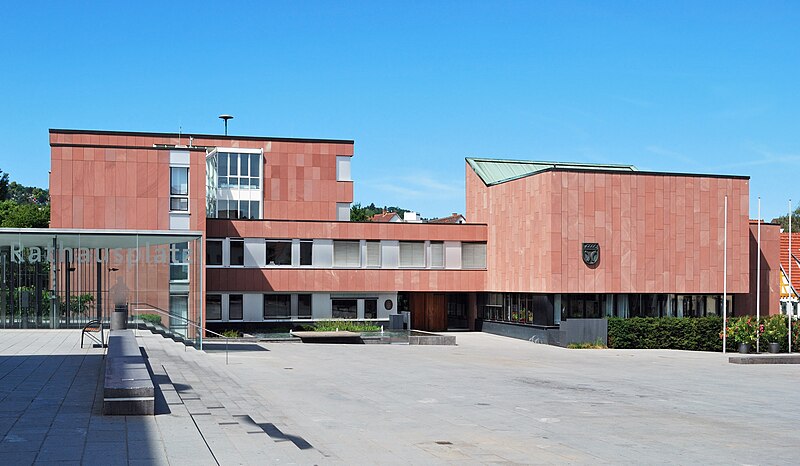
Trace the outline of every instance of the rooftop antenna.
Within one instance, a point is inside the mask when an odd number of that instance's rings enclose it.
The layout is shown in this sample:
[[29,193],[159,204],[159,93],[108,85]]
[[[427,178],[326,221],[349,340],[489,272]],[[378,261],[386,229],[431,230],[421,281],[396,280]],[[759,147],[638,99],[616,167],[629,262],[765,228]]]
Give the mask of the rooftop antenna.
[[228,120],[235,118],[231,115],[225,114],[223,114],[218,117],[224,121],[224,125],[225,135],[226,137],[228,134]]

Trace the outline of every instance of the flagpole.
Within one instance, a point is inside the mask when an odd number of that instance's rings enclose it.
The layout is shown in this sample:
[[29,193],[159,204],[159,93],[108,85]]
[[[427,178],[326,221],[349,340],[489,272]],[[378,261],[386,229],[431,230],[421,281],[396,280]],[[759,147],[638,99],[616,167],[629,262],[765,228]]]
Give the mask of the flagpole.
[[724,207],[724,245],[723,284],[723,337],[723,354],[726,354],[727,342],[727,215],[728,211],[727,206],[728,196],[725,194]]
[[[757,301],[756,305],[757,317],[757,329],[760,330],[760,294],[761,272],[761,200],[759,195],[758,200],[758,235],[757,243],[758,241],[757,256]],[[757,331],[757,342],[756,353],[760,353],[760,331]]]
[[788,270],[790,290],[790,295],[787,307],[787,312],[788,322],[787,326],[788,330],[788,352],[791,353],[791,327],[793,310],[794,304],[793,300],[794,296],[794,289],[792,281],[792,208],[791,199],[789,199],[789,237],[788,264],[789,270]]

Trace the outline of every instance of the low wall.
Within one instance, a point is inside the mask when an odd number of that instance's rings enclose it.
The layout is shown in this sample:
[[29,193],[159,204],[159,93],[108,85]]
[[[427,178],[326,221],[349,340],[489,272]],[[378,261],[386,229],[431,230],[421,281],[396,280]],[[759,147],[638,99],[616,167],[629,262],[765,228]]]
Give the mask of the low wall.
[[504,322],[486,321],[477,320],[476,323],[476,330],[497,335],[520,339],[530,341],[537,343],[561,346],[564,336],[558,327],[548,327],[524,325]]
[[593,343],[599,340],[606,346],[608,342],[608,320],[604,318],[582,318],[580,319],[571,319],[560,322],[560,327],[564,334],[563,347],[572,343]]

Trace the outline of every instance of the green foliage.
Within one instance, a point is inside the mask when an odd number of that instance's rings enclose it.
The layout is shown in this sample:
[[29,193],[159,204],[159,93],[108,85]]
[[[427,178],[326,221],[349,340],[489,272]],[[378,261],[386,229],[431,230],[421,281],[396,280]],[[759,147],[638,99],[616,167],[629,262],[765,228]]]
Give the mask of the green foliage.
[[230,338],[238,338],[242,335],[241,334],[238,330],[225,330],[220,333],[225,337]]
[[[791,216],[792,232],[800,232],[800,207],[799,207],[793,211]],[[785,232],[789,232],[789,215],[787,214],[776,218],[771,221],[771,223],[776,223],[780,224],[781,229]]]
[[[95,296],[89,293],[70,296],[69,300],[70,304],[69,309],[72,314],[76,314],[87,313],[92,306],[95,300]],[[63,314],[68,310],[66,299],[59,302],[61,313]]]
[[332,320],[328,321],[324,321],[316,323],[309,330],[318,331],[334,331],[338,329],[340,331],[363,332],[375,332],[380,331],[380,326],[371,323],[342,320]]
[[368,222],[374,215],[384,211],[397,213],[402,218],[404,213],[410,211],[408,210],[394,206],[386,207],[388,206],[378,207],[373,203],[367,206],[362,207],[361,203],[354,203],[351,208],[350,220],[354,222]]
[[733,339],[736,343],[753,344],[755,343],[759,335],[763,330],[763,326],[760,326],[756,319],[751,316],[745,316],[741,317],[732,317],[728,319],[727,328],[727,333],[728,339]]
[[783,315],[773,315],[762,319],[764,330],[762,337],[762,340],[768,342],[780,342],[788,338],[787,323],[787,316]]
[[48,228],[50,217],[49,195],[48,191],[40,188],[25,186],[15,182],[9,182],[9,175],[0,170],[0,227],[11,228]]
[[139,315],[140,320],[153,324],[158,325],[162,325],[162,321],[160,316],[156,314],[146,313]]
[[9,180],[9,174],[4,172],[0,169],[0,201],[4,200],[8,198]]
[[[659,318],[655,317],[613,318],[608,318],[608,344],[609,348],[628,349],[671,349],[705,351],[721,351],[720,333],[723,326],[722,317],[707,317],[687,318],[669,317]],[[734,342],[729,339],[728,344],[730,350],[734,348]]]
[[590,342],[572,343],[568,344],[567,348],[572,349],[606,349],[607,347],[599,337],[595,342]]
[[36,187],[23,185],[12,181],[7,187],[6,197],[1,198],[11,200],[19,204],[49,205],[50,198],[48,190]]
[[24,204],[19,204],[10,200],[5,201],[0,201],[0,227],[11,228],[48,228],[50,219],[50,205]]

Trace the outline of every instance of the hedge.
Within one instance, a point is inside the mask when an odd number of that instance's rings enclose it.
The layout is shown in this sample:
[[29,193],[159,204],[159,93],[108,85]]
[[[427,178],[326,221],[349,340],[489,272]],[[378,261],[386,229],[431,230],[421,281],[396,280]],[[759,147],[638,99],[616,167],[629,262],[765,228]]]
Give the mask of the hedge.
[[[671,349],[705,351],[722,351],[722,345],[720,337],[723,324],[721,317],[709,317],[692,318],[664,317],[658,318],[650,317],[608,318],[608,347],[622,349]],[[728,350],[734,350],[736,345],[734,341],[728,341]]]

